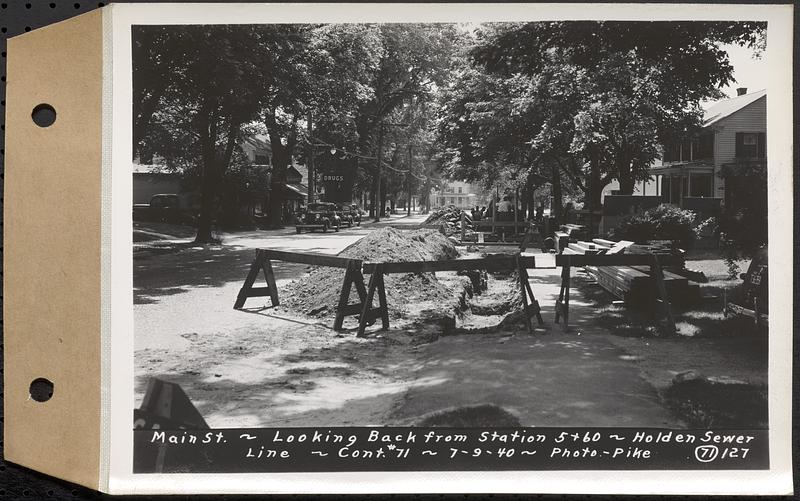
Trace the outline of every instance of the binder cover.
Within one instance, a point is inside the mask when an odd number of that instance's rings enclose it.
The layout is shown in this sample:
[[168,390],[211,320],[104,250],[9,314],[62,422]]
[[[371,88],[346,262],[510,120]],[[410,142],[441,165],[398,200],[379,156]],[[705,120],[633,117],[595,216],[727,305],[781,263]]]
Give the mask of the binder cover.
[[[5,457],[10,461],[92,488],[99,487],[101,447],[101,350],[100,339],[101,191],[103,9],[9,39],[7,89],[4,250]],[[39,377],[53,382],[53,397],[42,403],[30,397],[30,384]],[[48,127],[39,127],[32,119],[32,111],[41,104],[48,104],[56,110],[56,121]]]
[[[8,40],[4,268],[5,459],[58,478],[114,494],[458,492],[787,494],[791,489],[791,237],[784,229],[792,221],[791,9],[777,6],[699,6],[687,16],[686,5],[493,5],[204,4],[112,5]],[[604,264],[593,243],[577,245],[588,255],[523,254],[532,232],[509,252],[513,257],[488,256],[519,226],[503,220],[497,237],[475,225],[480,257],[409,260],[408,256],[389,255],[385,262],[350,254],[361,238],[454,246],[473,253],[466,231],[449,231],[450,220],[414,224],[425,237],[406,237],[396,217],[330,231],[328,221],[300,221],[271,246],[270,234],[228,235],[234,245],[193,243],[191,237],[177,238],[177,253],[197,250],[201,258],[185,269],[190,278],[205,277],[209,265],[225,277],[194,287],[206,300],[199,309],[188,298],[186,283],[168,284],[140,303],[135,273],[159,262],[156,244],[145,259],[133,255],[133,167],[142,167],[131,149],[136,37],[143,33],[215,40],[221,26],[235,48],[237,36],[265,35],[253,27],[362,22],[369,29],[402,23],[457,23],[459,30],[474,30],[476,24],[559,20],[671,21],[699,18],[769,22],[769,260],[784,265],[769,274],[768,395],[757,395],[769,426],[719,428],[707,423],[693,428],[671,415],[654,387],[641,381],[639,361],[600,336],[581,335],[594,320],[578,315],[579,291],[569,289],[579,264]],[[450,299],[425,288],[442,272],[461,280],[460,308],[486,280],[509,281],[521,308],[475,304],[475,311],[503,313],[502,336],[482,327],[466,332],[451,310],[446,316],[423,318],[422,303],[439,308]],[[339,310],[336,319],[291,311],[290,280],[306,280],[306,267],[334,268],[345,277],[311,284]],[[663,261],[619,254],[607,263],[637,266],[657,284],[664,318],[675,333],[667,285],[682,278],[661,272]],[[356,164],[371,176],[370,166],[385,151],[353,153],[351,145],[329,144],[309,132],[303,154],[337,156],[338,166]],[[159,323],[175,310],[148,318],[147,300],[172,304],[186,323],[209,324],[206,332],[170,330]],[[690,371],[670,375],[674,384],[737,385],[724,377],[705,378]],[[400,301],[392,281],[399,274],[428,273],[423,284],[402,286]],[[393,309],[406,300],[421,316],[405,323]],[[414,145],[401,144],[395,156],[414,165]],[[318,125],[309,114],[293,118],[310,132]],[[309,196],[287,178],[284,188],[291,196]],[[208,55],[183,45],[171,56]],[[159,337],[170,336],[191,347],[182,352]],[[577,394],[558,412],[558,392]],[[250,164],[263,168],[266,152],[256,152]],[[560,365],[552,360],[574,349],[571,362]],[[392,419],[374,423],[374,406]],[[286,51],[296,32],[273,46]],[[369,372],[370,384],[356,388],[358,377]],[[757,152],[764,136],[748,134]],[[255,65],[229,65],[246,75]],[[282,137],[262,141],[280,150]],[[376,141],[394,124],[380,124]],[[294,408],[288,418],[271,407]],[[402,370],[417,371],[397,385]],[[382,365],[375,372],[359,356]],[[545,394],[555,410],[542,410]],[[591,364],[601,351],[607,363]],[[374,354],[353,347],[376,346]],[[578,373],[583,382],[563,382]]]

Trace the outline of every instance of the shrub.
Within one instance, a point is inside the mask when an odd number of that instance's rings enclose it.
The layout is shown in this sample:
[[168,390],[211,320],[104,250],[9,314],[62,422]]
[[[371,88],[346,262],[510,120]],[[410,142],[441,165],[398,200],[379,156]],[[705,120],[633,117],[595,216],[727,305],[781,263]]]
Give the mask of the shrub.
[[693,211],[686,210],[667,204],[662,204],[642,212],[625,217],[611,233],[612,238],[632,241],[641,243],[650,240],[673,240],[683,247],[689,246],[697,236],[693,227],[696,216]]

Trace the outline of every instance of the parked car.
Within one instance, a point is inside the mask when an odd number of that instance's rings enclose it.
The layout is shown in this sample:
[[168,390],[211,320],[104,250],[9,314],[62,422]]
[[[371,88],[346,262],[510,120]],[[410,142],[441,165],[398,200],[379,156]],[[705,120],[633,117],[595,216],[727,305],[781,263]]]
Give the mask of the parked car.
[[309,231],[320,229],[325,232],[332,228],[338,232],[343,221],[337,211],[336,204],[321,202],[319,203],[310,203],[300,222],[296,224],[296,229],[297,233],[301,233],[305,229]]
[[350,204],[337,204],[337,211],[341,214],[342,224],[346,224],[348,227],[352,227],[354,225],[360,225],[360,215],[355,212]]
[[743,283],[731,292],[726,294],[724,312],[725,316],[742,316],[752,318],[757,326],[768,324],[769,307],[768,302],[769,295],[768,278],[768,251],[765,245],[754,256],[748,268],[747,272],[740,275]]
[[148,204],[134,204],[133,209],[133,221],[162,222],[174,224],[194,224],[196,220],[197,216],[196,212],[193,208],[185,206],[178,194],[157,194],[152,196]]

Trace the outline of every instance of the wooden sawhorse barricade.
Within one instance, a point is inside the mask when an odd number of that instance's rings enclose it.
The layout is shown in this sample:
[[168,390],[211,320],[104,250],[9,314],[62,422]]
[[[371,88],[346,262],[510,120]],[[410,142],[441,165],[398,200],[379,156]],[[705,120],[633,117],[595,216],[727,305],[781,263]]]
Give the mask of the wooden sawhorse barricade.
[[559,296],[556,302],[555,311],[555,323],[559,323],[559,319],[563,317],[563,329],[568,330],[570,278],[571,268],[575,266],[649,266],[651,277],[657,290],[658,296],[663,307],[667,330],[669,334],[674,334],[676,330],[675,323],[665,285],[662,266],[676,264],[680,264],[680,258],[669,256],[660,256],[653,254],[574,255],[561,254],[556,256],[556,266],[562,266],[562,281]]
[[529,283],[527,268],[536,268],[534,256],[511,255],[491,256],[483,258],[430,261],[397,262],[377,263],[365,263],[363,268],[365,273],[371,274],[367,296],[360,319],[358,336],[363,337],[369,316],[368,314],[376,291],[379,299],[378,308],[382,314],[384,331],[389,325],[384,280],[384,275],[398,273],[418,273],[444,271],[484,270],[489,271],[517,271],[519,275],[520,290],[522,295],[524,315],[529,333],[534,334],[530,316],[536,315],[539,325],[543,324],[538,302],[535,298]]
[[[247,299],[253,297],[270,297],[272,306],[279,306],[279,299],[272,264],[275,260],[295,263],[346,269],[334,326],[337,331],[342,329],[344,317],[348,315],[362,315],[362,307],[366,300],[367,294],[361,269],[363,264],[361,260],[323,254],[282,251],[267,249],[257,249],[255,258],[234,305],[234,309],[242,309]],[[354,284],[360,300],[359,303],[349,304],[349,295]],[[254,283],[262,271],[266,282],[266,287],[254,287]],[[367,322],[373,321],[381,312],[370,309],[365,316]],[[388,329],[388,312],[383,315],[384,325]]]
[[[272,264],[273,260],[346,269],[334,324],[334,330],[342,330],[344,316],[359,315],[358,337],[363,337],[367,326],[380,317],[383,331],[389,328],[388,306],[386,297],[384,275],[395,273],[417,273],[443,271],[457,271],[479,269],[489,271],[518,271],[526,325],[529,332],[534,333],[530,317],[536,315],[539,325],[543,324],[539,305],[530,287],[527,269],[536,267],[534,257],[517,255],[493,256],[475,259],[376,263],[364,263],[360,260],[320,254],[257,249],[255,258],[234,305],[234,309],[242,309],[247,299],[253,297],[269,297],[273,306],[280,305]],[[358,303],[349,304],[349,296],[354,285],[360,299]],[[261,271],[264,275],[267,286],[253,287]],[[363,273],[371,273],[369,287],[365,289]],[[372,306],[377,292],[378,307]]]

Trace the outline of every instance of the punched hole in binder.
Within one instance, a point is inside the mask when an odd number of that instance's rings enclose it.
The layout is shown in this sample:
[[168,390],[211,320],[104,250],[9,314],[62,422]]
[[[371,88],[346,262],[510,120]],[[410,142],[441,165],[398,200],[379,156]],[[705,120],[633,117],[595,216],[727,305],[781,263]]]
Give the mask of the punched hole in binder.
[[30,396],[34,401],[41,402],[46,402],[53,396],[54,386],[52,382],[45,378],[37,378],[31,382],[29,389]]
[[56,119],[56,111],[50,104],[42,103],[33,108],[31,116],[35,124],[43,128],[48,127],[54,123]]

